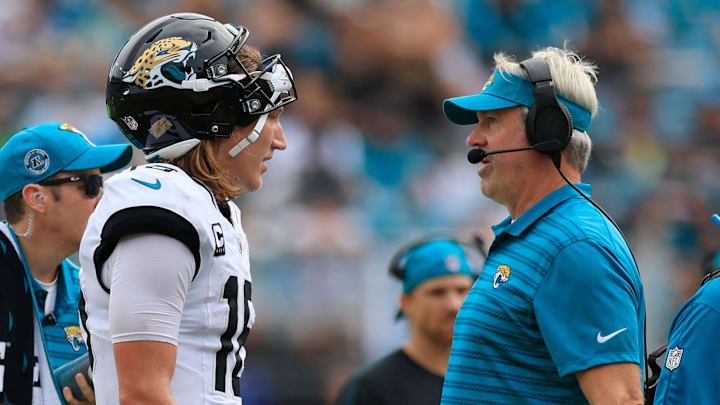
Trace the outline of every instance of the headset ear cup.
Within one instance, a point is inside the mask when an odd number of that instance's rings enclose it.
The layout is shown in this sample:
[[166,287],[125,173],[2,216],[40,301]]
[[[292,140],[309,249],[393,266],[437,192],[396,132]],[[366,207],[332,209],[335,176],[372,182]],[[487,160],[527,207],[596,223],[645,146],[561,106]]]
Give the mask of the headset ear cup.
[[535,126],[536,106],[534,105],[530,107],[525,121],[525,128],[527,137],[530,145],[534,145],[540,142],[536,139]]
[[[530,108],[526,121],[526,131],[530,145],[536,145],[540,143],[556,140],[559,146],[550,150],[543,150],[543,152],[549,154],[559,152],[565,149],[569,142],[572,135],[573,126],[571,117],[565,105],[557,101],[549,105],[544,105],[542,109],[537,109],[537,103]],[[536,131],[536,128],[542,128],[542,131]]]
[[[536,102],[532,109],[528,114],[528,120],[526,123],[526,129],[528,132],[528,138],[533,146],[541,142],[556,141],[558,146],[549,150],[544,150],[545,153],[553,153],[562,151],[570,141],[570,137],[572,134],[572,124],[567,107],[553,98],[552,100],[544,100],[546,102]],[[542,100],[540,96],[536,100]]]
[[548,62],[540,58],[534,58],[520,62],[520,66],[524,69],[534,86],[533,94],[535,101],[528,114],[526,122],[526,131],[530,144],[534,146],[544,142],[543,148],[537,148],[540,152],[555,156],[562,151],[569,144],[573,129],[572,118],[566,106],[557,99],[551,73]]
[[567,108],[563,103],[558,100],[557,105],[564,119],[561,120],[559,115],[557,119],[559,127],[557,132],[560,137],[558,140],[560,143],[559,152],[565,149],[569,143],[572,136],[573,130],[574,125],[573,124],[572,117]]

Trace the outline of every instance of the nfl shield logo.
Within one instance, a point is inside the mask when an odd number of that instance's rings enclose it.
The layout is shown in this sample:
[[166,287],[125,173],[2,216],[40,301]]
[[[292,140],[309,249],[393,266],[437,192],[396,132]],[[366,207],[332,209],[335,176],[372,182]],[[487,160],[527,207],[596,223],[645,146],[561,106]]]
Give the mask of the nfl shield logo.
[[130,130],[134,131],[138,129],[138,124],[136,120],[131,116],[124,116],[126,117],[122,117],[123,122],[127,125]]
[[668,370],[672,371],[677,368],[680,364],[684,349],[680,349],[676,346],[675,348],[669,350],[667,356],[665,365]]

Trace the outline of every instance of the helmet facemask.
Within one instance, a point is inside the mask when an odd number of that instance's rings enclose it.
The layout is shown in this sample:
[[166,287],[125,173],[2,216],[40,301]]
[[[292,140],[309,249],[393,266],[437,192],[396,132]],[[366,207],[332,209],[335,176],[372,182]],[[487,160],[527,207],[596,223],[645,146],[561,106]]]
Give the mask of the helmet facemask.
[[[296,100],[296,92],[291,72],[278,54],[265,58],[257,71],[249,72],[237,55],[248,40],[249,32],[245,27],[222,24],[205,16],[186,14],[163,17],[150,23],[135,34],[120,52],[110,73],[108,84],[108,113],[130,140],[144,151],[150,161],[179,157],[193,148],[203,139],[231,136],[234,126],[245,127],[257,121],[250,135],[229,153],[234,156],[259,137],[268,113]],[[138,64],[154,58],[154,71],[161,71],[165,78],[149,74],[150,70],[145,66],[143,81],[127,79],[138,72]],[[165,43],[171,40],[176,59],[161,53],[171,46]],[[159,52],[156,43],[166,41]],[[183,60],[179,52],[186,52]]]

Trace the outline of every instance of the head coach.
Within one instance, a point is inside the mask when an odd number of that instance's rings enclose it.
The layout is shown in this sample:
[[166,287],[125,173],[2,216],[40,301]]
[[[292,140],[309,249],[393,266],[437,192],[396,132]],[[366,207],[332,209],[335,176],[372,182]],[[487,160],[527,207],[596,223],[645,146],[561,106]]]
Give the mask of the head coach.
[[596,67],[569,50],[550,47],[534,52],[531,58],[518,63],[501,52],[494,56],[495,69],[480,94],[444,100],[446,118],[459,125],[475,125],[466,140],[473,149],[467,157],[473,163],[480,163],[481,193],[506,207],[510,215],[492,228],[495,236],[482,272],[457,315],[451,353],[442,395],[442,404],[601,404],[642,404],[642,368],[644,356],[644,298],[639,274],[628,246],[614,222],[590,199],[591,186],[579,182],[592,152],[588,130],[599,105],[595,91]]

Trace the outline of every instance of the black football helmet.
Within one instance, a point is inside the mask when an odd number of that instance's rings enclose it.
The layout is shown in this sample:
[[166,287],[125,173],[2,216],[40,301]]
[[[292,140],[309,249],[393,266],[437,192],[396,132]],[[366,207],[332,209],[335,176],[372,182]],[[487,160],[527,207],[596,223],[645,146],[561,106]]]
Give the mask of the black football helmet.
[[249,72],[236,55],[249,38],[249,31],[244,27],[221,23],[204,15],[189,13],[180,13],[161,17],[150,22],[133,34],[118,53],[110,69],[106,93],[107,114],[118,126],[131,143],[144,151],[148,160],[168,159],[180,156],[196,146],[201,139],[230,136],[235,125],[246,126],[257,120],[253,133],[233,150],[232,156],[257,139],[269,112],[296,100],[295,88],[291,72],[278,55],[267,57],[256,71]]

